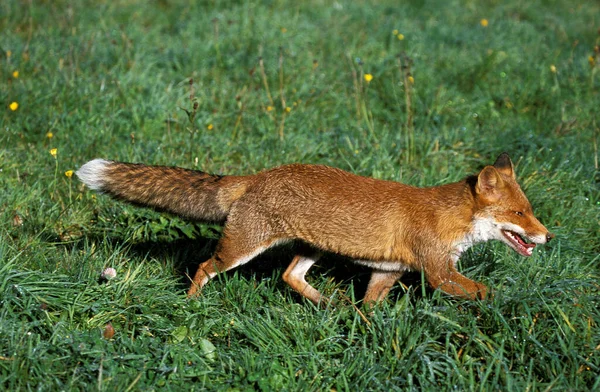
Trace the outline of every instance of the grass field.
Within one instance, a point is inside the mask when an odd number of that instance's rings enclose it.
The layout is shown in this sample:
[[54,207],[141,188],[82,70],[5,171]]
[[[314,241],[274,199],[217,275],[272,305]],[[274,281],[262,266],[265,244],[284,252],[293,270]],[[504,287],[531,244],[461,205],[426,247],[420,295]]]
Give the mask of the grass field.
[[[379,1],[374,5],[365,1],[202,1],[193,6],[184,1],[6,1],[0,3],[0,342],[0,389],[17,390],[518,390],[600,390],[600,177],[598,169],[600,62],[600,4],[590,1]],[[407,276],[365,322],[357,311],[369,272],[330,256],[310,272],[309,280],[341,305],[321,310],[297,296],[280,278],[292,256],[283,248],[209,283],[198,300],[185,299],[189,273],[210,254],[220,233],[217,226],[195,224],[95,195],[69,175],[86,161],[95,157],[188,167],[223,174],[243,174],[290,162],[322,163],[365,175],[423,186],[456,181],[492,162],[502,150],[511,153],[521,183],[541,221],[558,236],[526,260],[497,242],[474,247],[460,260],[460,268],[468,277],[485,282],[496,293],[492,300],[470,302],[454,299],[425,287],[419,274]],[[116,278],[106,282],[99,277],[107,266],[116,269]]]

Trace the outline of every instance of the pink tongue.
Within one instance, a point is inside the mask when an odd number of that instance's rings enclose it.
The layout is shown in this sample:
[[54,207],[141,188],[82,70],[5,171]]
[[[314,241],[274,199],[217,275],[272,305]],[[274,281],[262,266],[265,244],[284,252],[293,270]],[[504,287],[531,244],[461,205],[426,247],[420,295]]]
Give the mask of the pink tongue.
[[517,237],[519,241],[519,245],[520,245],[524,248],[528,249],[531,248],[535,248],[535,244],[533,243],[529,244],[525,242],[519,237]]
[[536,244],[534,243],[527,243],[523,240],[521,236],[516,233],[512,232],[509,232],[512,238],[516,240],[517,243],[519,248],[521,248],[518,252],[524,256],[530,256],[531,254],[529,251],[530,249],[535,248]]
[[532,255],[533,252],[533,248],[537,245],[533,244],[527,244],[519,243],[518,249],[517,252],[526,257],[528,257]]
[[515,236],[520,245],[524,247],[525,248],[533,248],[537,245],[534,243],[528,243],[524,242],[522,238],[518,235],[515,234]]
[[535,247],[535,244],[531,243],[531,244],[526,243],[528,242],[523,241],[523,237],[522,239],[521,236],[516,233],[512,232],[513,238],[516,238],[518,243],[523,247],[526,248],[531,248]]
[[535,248],[536,244],[532,243],[533,244],[525,244],[521,245],[523,249],[518,252],[522,254],[522,255],[527,257],[531,256],[533,252],[533,248]]

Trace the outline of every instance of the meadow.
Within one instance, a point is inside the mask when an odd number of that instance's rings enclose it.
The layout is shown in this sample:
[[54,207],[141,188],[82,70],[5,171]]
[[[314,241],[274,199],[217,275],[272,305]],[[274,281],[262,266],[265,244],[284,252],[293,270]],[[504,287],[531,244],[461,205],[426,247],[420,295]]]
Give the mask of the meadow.
[[[465,1],[286,1],[65,1],[4,0],[0,10],[0,390],[332,390],[600,390],[600,173],[598,168],[600,65],[600,4],[590,1],[545,0]],[[331,255],[310,270],[308,280],[339,303],[323,310],[299,297],[280,278],[292,255],[283,247],[210,282],[197,300],[187,300],[188,276],[212,252],[221,231],[218,226],[201,224],[121,203],[90,192],[72,173],[92,157],[179,166],[221,174],[244,174],[291,162],[328,164],[362,175],[425,186],[457,181],[491,163],[504,150],[512,156],[519,180],[540,219],[557,237],[525,259],[498,242],[474,246],[460,259],[459,270],[493,289],[493,299],[466,302],[429,289],[419,273],[408,274],[370,315],[359,307],[370,272]],[[102,279],[101,272],[110,267],[117,271],[114,279]]]

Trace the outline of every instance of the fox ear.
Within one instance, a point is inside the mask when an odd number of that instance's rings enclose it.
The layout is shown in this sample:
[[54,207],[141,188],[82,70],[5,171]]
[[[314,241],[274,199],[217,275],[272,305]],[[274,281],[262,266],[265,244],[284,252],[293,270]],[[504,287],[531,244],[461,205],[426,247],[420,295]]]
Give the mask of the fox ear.
[[476,192],[480,195],[490,199],[497,200],[500,196],[500,190],[504,185],[503,181],[497,169],[493,166],[487,166],[479,173],[476,186]]
[[509,156],[506,152],[503,152],[496,160],[493,166],[501,173],[513,178],[515,178],[514,167],[512,162]]

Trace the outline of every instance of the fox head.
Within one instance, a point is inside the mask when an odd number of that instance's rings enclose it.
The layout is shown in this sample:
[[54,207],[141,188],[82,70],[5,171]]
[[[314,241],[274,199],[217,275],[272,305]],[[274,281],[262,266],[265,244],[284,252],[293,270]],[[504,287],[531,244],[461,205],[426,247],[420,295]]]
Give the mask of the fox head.
[[503,242],[520,254],[527,257],[531,256],[536,245],[546,243],[555,237],[534,215],[531,205],[516,180],[513,164],[507,153],[502,153],[492,166],[487,166],[479,173],[475,187],[476,199],[478,206],[474,221],[475,236],[478,240],[483,241],[495,239]]

